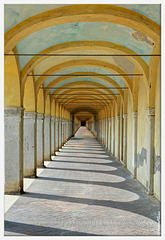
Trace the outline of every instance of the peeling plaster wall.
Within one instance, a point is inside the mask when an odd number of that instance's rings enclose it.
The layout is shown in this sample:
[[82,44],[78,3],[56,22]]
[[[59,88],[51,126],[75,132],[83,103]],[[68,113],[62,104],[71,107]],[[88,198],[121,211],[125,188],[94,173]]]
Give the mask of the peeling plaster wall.
[[147,96],[146,92],[147,90],[144,84],[143,80],[140,80],[139,86],[138,99],[138,123],[137,142],[137,178],[145,187],[146,185],[146,170],[147,152],[147,115],[146,111],[147,107]]
[[[160,145],[161,147],[161,128],[160,123],[161,115],[160,117],[161,104],[160,87],[160,76],[157,82],[156,89],[155,109],[155,144],[154,144],[155,146],[154,151],[155,149],[154,156],[155,156],[154,163],[154,194],[159,200],[160,198],[160,178],[160,171],[161,165],[160,167],[161,161],[160,157],[161,151]],[[159,74],[160,75],[160,72]]]
[[[147,52],[148,54],[152,54],[153,47],[148,44],[144,41],[138,41],[132,37],[132,33],[136,31],[134,29],[118,24],[111,23],[105,22],[80,22],[76,23],[70,23],[58,25],[53,26],[42,29],[31,34],[26,37],[19,42],[16,46],[19,53],[38,53],[49,47],[63,43],[77,41],[105,41],[114,43],[119,44],[134,51],[139,54],[143,54]],[[21,69],[32,59],[32,56],[25,57],[19,56]],[[142,57],[147,64],[151,61],[149,56]]]
[[131,172],[132,168],[132,137],[133,139],[132,132],[132,106],[130,93],[128,93],[128,98],[127,113],[127,120],[129,124],[127,126],[127,167],[130,172]]

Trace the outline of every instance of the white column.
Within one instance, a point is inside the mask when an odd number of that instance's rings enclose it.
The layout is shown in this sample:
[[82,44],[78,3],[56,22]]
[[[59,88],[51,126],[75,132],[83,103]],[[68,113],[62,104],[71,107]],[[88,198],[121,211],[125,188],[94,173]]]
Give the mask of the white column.
[[114,156],[115,154],[115,117],[112,117],[112,139],[111,144],[112,142],[111,147],[111,151]]
[[110,152],[111,150],[111,118],[108,118],[108,147],[107,147]]
[[67,120],[67,141],[69,138],[69,130],[70,124],[68,118]]
[[62,128],[61,130],[62,126],[61,128],[62,124],[61,120],[62,122],[61,118],[59,118],[58,125],[58,148],[61,149],[62,145],[61,139],[61,135],[62,131],[61,132]]
[[68,119],[65,119],[65,140],[64,138],[65,142],[67,142],[68,138]]
[[120,160],[120,117],[118,114],[117,119],[117,156],[116,154],[117,160]]
[[154,165],[154,140],[155,122],[155,109],[147,109],[147,158],[146,175],[146,185],[148,194],[153,194],[153,183]]
[[49,161],[50,159],[50,120],[51,116],[45,116],[44,121],[44,160],[45,160]]
[[132,131],[133,135],[132,144],[132,177],[135,178],[136,178],[137,168],[137,124],[138,114],[137,112],[133,112],[132,115],[133,123],[133,127]]
[[36,154],[36,112],[24,112],[24,116],[23,139],[24,144],[23,147],[23,172],[24,176],[36,176]]
[[99,119],[98,123],[99,121],[99,141],[101,141],[101,121]]
[[54,132],[55,136],[55,152],[58,152],[59,148],[58,147],[58,120],[59,122],[58,117],[56,117],[55,120],[55,134]]
[[73,136],[72,135],[72,121],[71,119],[69,123],[70,123],[69,127],[70,125],[70,130],[69,134],[70,136],[69,137]]
[[104,120],[102,118],[101,122],[102,126],[102,135],[101,140],[102,138],[102,144],[104,144]]
[[19,193],[23,192],[23,108],[19,107],[7,107],[4,109],[4,113],[5,135],[5,193]]
[[37,143],[35,144],[37,144],[36,148],[37,146],[36,152],[37,150],[37,167],[40,167],[44,165],[44,154],[43,156],[44,152],[43,137],[44,136],[43,125],[44,114],[41,114],[37,113]]
[[61,133],[62,138],[61,143],[62,141],[62,147],[64,145],[65,141],[64,137],[65,131],[65,119],[62,119],[62,135]]
[[106,146],[106,119],[103,120],[104,124],[104,131],[103,136],[104,142],[103,140],[104,146],[105,148]]
[[106,135],[105,133],[106,139],[106,147],[108,150],[108,118],[105,119],[106,125],[106,129],[105,127]]
[[123,120],[124,118],[123,125],[123,162],[125,167],[127,167],[127,114],[123,114]]
[[64,119],[64,143],[66,143],[67,139],[67,119]]
[[55,116],[51,116],[51,154],[53,157],[55,153],[54,144],[55,146],[54,139],[55,139],[54,135],[55,129],[54,131],[55,121]]

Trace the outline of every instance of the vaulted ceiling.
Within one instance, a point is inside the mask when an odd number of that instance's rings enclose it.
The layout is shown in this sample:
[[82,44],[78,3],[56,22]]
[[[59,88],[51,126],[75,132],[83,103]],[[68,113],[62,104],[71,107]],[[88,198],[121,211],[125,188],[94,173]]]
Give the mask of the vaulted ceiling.
[[[82,112],[81,116],[90,116],[91,109],[97,112],[98,104],[106,104],[108,99],[116,99],[119,93],[123,97],[124,87],[132,88],[133,76],[128,74],[134,74],[136,66],[147,81],[149,64],[152,57],[143,55],[151,55],[157,40],[160,33],[160,4],[154,4],[91,5],[74,5],[34,4],[5,4],[5,25],[6,45],[5,52],[7,53],[15,46],[19,57],[22,81],[26,80],[27,74],[31,73],[39,76],[34,76],[37,91],[43,85],[47,94],[51,94],[56,98],[64,98],[56,101],[60,102],[73,102],[68,98],[80,99],[80,95],[87,100],[76,100],[78,103],[68,104],[64,106],[72,112]],[[115,74],[123,76],[111,76]],[[44,54],[41,56],[37,57],[38,54]],[[94,100],[88,100],[90,98]]]

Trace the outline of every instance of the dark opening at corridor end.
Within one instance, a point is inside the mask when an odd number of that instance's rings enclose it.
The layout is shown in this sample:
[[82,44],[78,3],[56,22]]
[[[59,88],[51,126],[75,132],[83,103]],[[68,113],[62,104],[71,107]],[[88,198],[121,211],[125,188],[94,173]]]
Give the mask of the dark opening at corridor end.
[[81,121],[81,126],[86,126],[86,121]]

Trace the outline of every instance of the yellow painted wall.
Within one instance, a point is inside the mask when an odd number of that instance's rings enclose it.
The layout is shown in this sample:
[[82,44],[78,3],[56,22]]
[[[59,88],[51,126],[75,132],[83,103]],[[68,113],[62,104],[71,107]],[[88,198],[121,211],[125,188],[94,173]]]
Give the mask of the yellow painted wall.
[[138,124],[137,143],[137,178],[145,187],[146,185],[146,167],[147,149],[147,115],[146,111],[147,107],[147,96],[146,92],[147,90],[144,84],[143,80],[140,80],[139,86],[138,99]]
[[51,116],[55,116],[55,100],[53,99],[51,103]]
[[[19,107],[21,106],[20,89],[20,85],[19,74],[17,65],[16,60],[14,56],[6,56],[4,60],[4,106],[7,107]],[[13,51],[10,51],[10,54],[13,54]]]
[[47,95],[45,103],[45,115],[50,116],[50,95]]
[[55,104],[55,116],[58,117],[59,117],[59,113],[58,115],[59,110],[59,106],[57,102]]
[[155,163],[154,186],[154,194],[159,200],[160,198],[160,169],[160,155],[161,137],[160,114],[161,107],[160,102],[161,104],[160,91],[160,73],[157,74],[159,74],[158,78],[159,78],[156,85],[156,91],[155,108],[155,145]]
[[34,83],[33,78],[32,76],[28,76],[26,81],[25,83],[24,92],[23,103],[23,107],[24,107],[26,112],[31,112],[35,111],[35,98]]
[[132,171],[132,137],[133,139],[132,132],[132,105],[130,93],[128,93],[128,97],[127,110],[127,167],[130,172]]
[[44,91],[45,90],[41,89],[38,91],[37,100],[37,112],[40,113],[44,114]]

